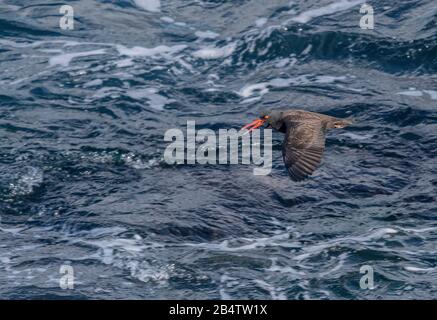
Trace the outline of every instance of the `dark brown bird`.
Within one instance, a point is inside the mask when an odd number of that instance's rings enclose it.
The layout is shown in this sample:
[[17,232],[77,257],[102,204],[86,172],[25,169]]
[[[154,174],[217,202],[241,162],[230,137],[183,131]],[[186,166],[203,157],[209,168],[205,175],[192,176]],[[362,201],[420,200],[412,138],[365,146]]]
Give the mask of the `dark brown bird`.
[[269,127],[286,134],[282,147],[283,160],[290,177],[294,181],[302,181],[314,172],[320,163],[325,146],[325,135],[328,130],[334,128],[342,128],[352,123],[351,119],[343,119],[317,113],[301,110],[289,110],[285,111],[270,111],[262,113],[260,118],[245,126],[241,129],[251,131],[267,123]]

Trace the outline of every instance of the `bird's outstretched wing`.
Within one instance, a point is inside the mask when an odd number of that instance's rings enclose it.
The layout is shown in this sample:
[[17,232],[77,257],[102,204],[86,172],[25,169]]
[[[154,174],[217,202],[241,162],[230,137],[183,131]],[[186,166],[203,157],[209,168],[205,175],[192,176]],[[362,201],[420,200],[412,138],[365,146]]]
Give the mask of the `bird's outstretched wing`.
[[325,146],[325,129],[322,121],[315,119],[292,123],[287,130],[282,149],[283,159],[290,177],[294,181],[299,181],[303,180],[313,173],[320,163]]

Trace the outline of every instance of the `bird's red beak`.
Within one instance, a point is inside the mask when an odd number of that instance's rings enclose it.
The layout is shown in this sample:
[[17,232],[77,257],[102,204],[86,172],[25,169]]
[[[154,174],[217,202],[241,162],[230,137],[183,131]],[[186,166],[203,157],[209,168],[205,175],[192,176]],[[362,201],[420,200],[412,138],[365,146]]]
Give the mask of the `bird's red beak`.
[[262,126],[266,120],[262,119],[257,119],[252,122],[246,125],[239,130],[248,130],[248,132],[249,132]]

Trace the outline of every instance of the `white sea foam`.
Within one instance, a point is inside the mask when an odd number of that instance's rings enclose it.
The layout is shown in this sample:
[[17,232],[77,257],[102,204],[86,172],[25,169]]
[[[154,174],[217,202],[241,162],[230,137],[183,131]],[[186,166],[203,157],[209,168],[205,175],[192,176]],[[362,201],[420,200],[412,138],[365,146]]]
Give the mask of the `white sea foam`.
[[282,68],[286,66],[290,63],[290,59],[288,58],[282,58],[284,59],[280,59],[275,65],[276,68]]
[[162,160],[161,158],[142,159],[141,157],[136,154],[132,152],[121,154],[111,151],[112,152],[101,151],[99,152],[90,152],[85,155],[81,155],[81,159],[96,163],[112,163],[121,161],[125,165],[140,170],[145,169],[149,169],[153,167],[159,166]]
[[[37,48],[47,45],[51,46],[55,45],[59,45],[63,47],[71,47],[76,46],[91,45],[106,46],[111,47],[115,45],[111,43],[93,42],[82,42],[70,40],[47,40],[43,41],[23,42],[16,42],[11,40],[5,39],[0,39],[0,44],[16,48],[28,48],[26,47]],[[52,50],[50,49],[38,49],[39,51],[46,50]],[[57,49],[52,49],[55,50]]]
[[298,255],[292,258],[295,260],[301,261],[313,256],[313,255],[318,254],[324,250],[333,247],[342,245],[346,243],[353,243],[357,242],[362,243],[367,241],[379,239],[391,235],[398,233],[398,231],[392,228],[382,228],[376,230],[369,234],[365,236],[346,237],[342,238],[334,239],[330,241],[326,241],[320,244],[305,247],[304,250],[305,253]]
[[404,269],[411,272],[422,273],[426,273],[432,271],[437,270],[437,268],[422,268],[411,266],[405,266]]
[[46,53],[63,53],[63,50],[59,49],[38,49],[38,51]]
[[219,34],[212,31],[197,31],[196,30],[195,35],[200,38],[210,39],[214,39],[218,37],[219,35]]
[[332,14],[341,11],[347,10],[357,5],[365,2],[365,0],[342,0],[322,7],[305,11],[296,16],[292,18],[292,20],[301,23],[306,23],[317,17]]
[[122,91],[120,88],[114,87],[103,87],[105,88],[101,88],[94,92],[92,96],[92,99],[101,99],[107,97],[119,97]]
[[112,265],[118,268],[128,270],[131,276],[143,282],[153,281],[165,284],[174,271],[175,267],[173,264],[159,264],[154,261],[147,261],[145,258],[147,252],[152,249],[161,247],[160,245],[152,244],[145,244],[140,236],[134,236],[132,239],[122,238],[95,240],[80,240],[80,242],[97,247],[98,248],[98,252],[89,258],[99,259],[103,264]]
[[106,50],[104,49],[99,49],[97,50],[87,51],[83,52],[67,53],[62,54],[52,57],[49,59],[49,63],[51,66],[60,65],[65,67],[69,65],[72,59],[79,57],[84,57],[94,55],[106,54]]
[[324,272],[320,272],[319,275],[322,279],[323,278],[343,268],[345,262],[348,255],[347,253],[343,253],[339,255],[338,260],[339,258],[339,263],[336,265],[331,269]]
[[344,76],[331,76],[321,75],[323,76],[318,76],[316,77],[314,82],[323,84],[332,83],[338,81],[342,81],[346,80],[346,77]]
[[312,49],[312,44],[308,44],[306,48],[301,52],[301,55],[307,55]]
[[94,259],[99,259],[103,264],[112,265],[118,268],[125,269],[129,271],[132,277],[144,282],[153,281],[164,283],[169,279],[170,275],[174,269],[174,265],[170,264],[158,264],[146,261],[144,258],[147,252],[150,250],[163,247],[162,245],[154,243],[146,243],[140,235],[135,235],[131,238],[115,237],[127,230],[124,228],[115,227],[111,228],[98,228],[87,231],[85,236],[89,239],[80,238],[75,234],[72,241],[95,247],[99,250],[87,258]]
[[306,274],[305,272],[297,270],[294,268],[290,266],[280,266],[277,264],[277,260],[276,258],[272,258],[272,264],[268,269],[267,267],[266,271],[274,272],[285,273],[291,274],[297,276],[305,276]]
[[159,12],[160,10],[161,5],[160,0],[134,0],[135,4],[139,7],[147,11],[152,12]]
[[400,230],[408,232],[417,233],[424,233],[428,232],[437,231],[437,227],[420,228],[418,229],[410,228],[406,228],[398,227]]
[[421,91],[417,90],[409,90],[407,91],[396,92],[398,93],[396,94],[409,96],[415,97],[419,97],[423,95],[423,93]]
[[161,20],[168,23],[173,23],[176,21],[172,18],[167,16],[163,17],[161,17]]
[[423,92],[427,93],[430,97],[433,100],[437,100],[437,91],[433,90],[424,90]]
[[90,81],[83,84],[83,86],[84,88],[93,87],[102,85],[103,81],[100,79],[95,79]]
[[236,46],[235,43],[232,43],[222,47],[206,47],[193,52],[193,56],[203,59],[215,59],[227,57],[231,55],[234,51]]
[[34,189],[38,187],[42,184],[44,176],[42,170],[38,168],[33,167],[29,167],[26,173],[20,176],[16,182],[10,184],[11,194],[12,196],[21,195],[27,195],[33,193]]
[[166,54],[173,54],[179,52],[183,50],[188,46],[185,45],[178,45],[172,46],[160,45],[156,47],[152,48],[148,48],[136,46],[131,48],[128,48],[122,45],[117,45],[117,49],[120,54],[131,57],[149,57],[161,55]]
[[233,298],[226,292],[226,288],[224,287],[231,287],[234,285],[238,284],[237,279],[229,276],[227,274],[223,274],[220,278],[220,287],[219,291],[221,299],[222,300],[230,300]]
[[431,90],[417,90],[414,88],[409,88],[409,90],[401,91],[395,94],[402,95],[413,97],[421,97],[425,94],[429,95],[430,99],[435,100],[437,100],[437,91]]
[[16,48],[23,48],[35,46],[41,43],[40,41],[35,42],[31,43],[25,42],[16,42],[11,40],[5,39],[0,39],[0,43],[1,45]]
[[261,27],[267,23],[268,19],[263,17],[261,18],[260,18],[255,21],[255,25],[258,27]]
[[333,83],[339,81],[343,81],[347,79],[345,76],[318,76],[311,78],[307,75],[303,75],[293,78],[275,78],[270,80],[270,81],[247,85],[245,86],[237,92],[241,97],[247,98],[251,96],[256,93],[261,96],[269,92],[269,88],[280,88],[287,87],[291,85],[299,85],[311,83],[320,83],[324,84]]
[[272,300],[286,300],[287,298],[285,294],[283,292],[283,288],[277,288],[275,287],[271,284],[266,282],[266,281],[258,279],[254,280],[254,282],[259,286],[265,290],[269,292]]
[[126,165],[135,169],[141,170],[142,169],[149,169],[155,166],[159,165],[159,163],[160,159],[155,159],[143,160],[139,158],[134,154],[133,153],[129,153],[121,156],[120,158],[124,163]]
[[131,89],[126,92],[126,96],[127,95],[133,99],[140,100],[144,99],[144,98],[148,100],[149,106],[157,110],[162,111],[164,106],[174,101],[173,99],[169,99],[162,95],[158,94],[159,90],[155,88],[142,88],[140,89]]
[[25,227],[19,228],[21,227],[15,228],[4,228],[0,227],[0,231],[7,233],[11,233],[10,234],[15,236],[20,234],[20,232],[26,229]]
[[373,137],[374,136],[370,134],[366,134],[360,135],[350,132],[344,132],[339,135],[344,136],[345,136],[355,140],[360,140],[358,141],[365,140],[369,139]]
[[[117,227],[97,227],[90,230],[74,230],[74,233],[70,234],[67,235],[70,237],[74,237],[75,240],[85,236],[89,238],[93,238],[96,239],[100,238],[104,236],[116,236],[122,233],[127,231],[127,229],[123,227]],[[82,240],[77,240],[80,241]]]
[[125,59],[123,59],[116,62],[116,67],[121,68],[130,67],[128,66],[133,66],[134,64],[133,60],[129,58]]
[[294,248],[292,249],[300,248],[300,244],[297,242],[289,242],[283,240],[289,240],[290,236],[290,230],[292,229],[288,229],[284,232],[273,235],[269,237],[255,238],[242,238],[238,239],[238,242],[243,242],[246,244],[232,245],[229,240],[225,240],[219,243],[183,243],[180,245],[190,247],[207,248],[208,250],[221,251],[234,252],[250,250],[267,247],[273,246],[273,247],[277,246],[285,248]]
[[252,96],[256,91],[257,93],[258,91],[259,95],[263,95],[269,92],[268,88],[269,84],[269,82],[261,82],[263,83],[258,83],[244,86],[238,93],[241,96],[245,98]]

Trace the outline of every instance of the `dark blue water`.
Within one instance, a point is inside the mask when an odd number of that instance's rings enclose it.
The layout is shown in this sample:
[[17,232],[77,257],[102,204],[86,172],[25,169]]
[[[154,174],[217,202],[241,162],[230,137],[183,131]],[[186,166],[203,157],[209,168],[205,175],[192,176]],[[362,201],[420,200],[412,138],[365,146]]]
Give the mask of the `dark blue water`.
[[[75,11],[74,31],[59,28],[59,1],[8,0],[0,2],[0,298],[10,298],[221,299],[377,299],[437,298],[437,212],[436,208],[437,86],[437,48],[436,3],[432,0],[370,1],[375,13],[375,30],[359,29],[361,0],[293,1],[150,1],[69,0]],[[295,184],[288,178],[281,159],[281,134],[274,133],[274,166],[270,176],[253,176],[253,165],[167,165],[163,159],[165,130],[184,127],[187,120],[195,120],[201,128],[240,128],[264,109],[297,108],[356,119],[355,125],[329,133],[322,165],[308,181]],[[61,265],[71,265],[74,270],[74,289],[60,288]],[[360,289],[361,267],[367,265],[374,269],[374,290]]]

